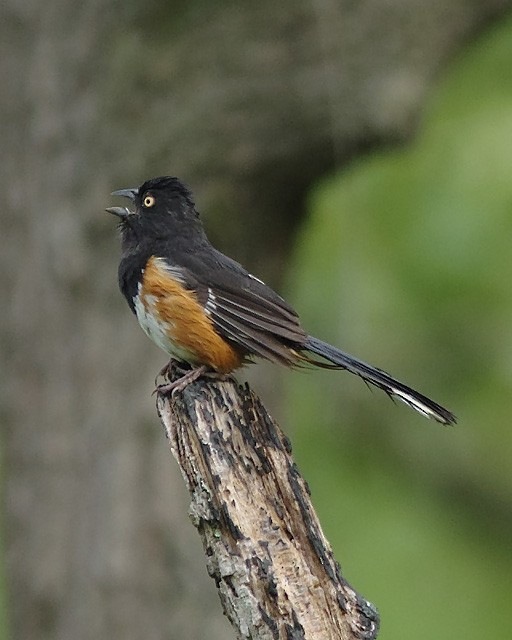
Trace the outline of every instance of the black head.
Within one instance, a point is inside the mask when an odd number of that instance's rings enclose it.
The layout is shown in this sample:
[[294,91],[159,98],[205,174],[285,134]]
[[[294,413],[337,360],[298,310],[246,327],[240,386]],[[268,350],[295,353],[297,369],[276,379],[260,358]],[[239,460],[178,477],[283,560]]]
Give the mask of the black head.
[[133,209],[125,207],[111,207],[106,210],[119,217],[124,245],[138,244],[147,239],[170,239],[177,236],[196,234],[203,235],[202,226],[192,198],[192,194],[180,180],[174,177],[165,176],[148,180],[138,188],[125,189],[114,191],[112,195],[127,197],[133,204]]

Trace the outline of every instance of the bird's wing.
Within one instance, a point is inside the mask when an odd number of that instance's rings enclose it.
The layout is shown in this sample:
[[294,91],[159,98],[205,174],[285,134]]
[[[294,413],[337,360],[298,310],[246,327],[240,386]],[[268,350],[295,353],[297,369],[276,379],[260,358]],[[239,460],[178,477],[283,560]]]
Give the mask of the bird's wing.
[[[203,259],[199,268],[197,262],[202,256],[190,256],[186,262],[179,267],[182,282],[196,294],[198,300],[220,335],[247,355],[260,357],[290,366],[296,365],[299,361],[296,351],[306,341],[306,334],[294,309],[269,287],[260,280],[250,274],[237,263],[218,253],[208,255],[208,263]],[[168,266],[173,272],[177,275],[176,267]]]
[[297,363],[297,356],[293,349],[304,340],[304,333],[296,317],[285,307],[246,286],[235,290],[230,288],[223,283],[209,285],[204,306],[206,312],[219,332],[228,340],[243,347],[251,354],[289,365]]

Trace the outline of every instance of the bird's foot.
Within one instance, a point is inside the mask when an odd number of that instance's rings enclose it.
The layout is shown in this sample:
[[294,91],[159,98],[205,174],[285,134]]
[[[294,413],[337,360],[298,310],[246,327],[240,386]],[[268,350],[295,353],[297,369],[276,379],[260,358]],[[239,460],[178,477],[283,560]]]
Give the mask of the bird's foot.
[[159,386],[163,386],[158,384],[158,377],[166,378],[170,380],[179,372],[187,371],[185,367],[180,366],[181,363],[171,358],[162,368],[158,373],[154,380],[155,388],[155,393]]
[[210,370],[205,364],[189,370],[186,373],[177,379],[167,384],[157,385],[153,393],[168,394],[174,395],[182,391],[191,383],[202,377],[208,378],[219,381],[223,381],[230,378],[229,375]]
[[[182,367],[180,362],[171,360],[159,373],[155,381],[155,389],[152,393],[169,394],[172,396],[184,390],[187,386],[201,377],[203,377],[219,381],[230,379],[229,374],[225,374],[209,369],[206,365],[202,365],[189,369]],[[171,381],[163,384],[157,384],[157,379],[161,376],[167,377]],[[177,373],[181,374],[176,380],[171,380]]]
[[166,384],[158,385],[154,391],[160,394],[171,394],[171,396],[184,390],[188,385],[196,380],[207,372],[207,368],[206,365],[202,365],[191,369],[175,380]]

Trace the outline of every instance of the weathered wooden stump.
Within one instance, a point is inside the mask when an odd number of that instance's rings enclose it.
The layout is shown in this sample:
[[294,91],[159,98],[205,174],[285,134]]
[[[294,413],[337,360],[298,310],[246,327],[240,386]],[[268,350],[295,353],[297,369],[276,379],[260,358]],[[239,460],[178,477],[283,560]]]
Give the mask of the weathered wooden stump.
[[157,408],[171,445],[171,450],[181,469],[192,499],[190,513],[204,545],[209,573],[215,580],[225,613],[237,630],[239,638],[264,639],[347,640],[376,638],[379,624],[378,614],[374,606],[358,594],[343,577],[311,503],[308,487],[292,458],[290,442],[248,386],[240,386],[234,381],[210,381],[200,380],[173,397],[157,394]]

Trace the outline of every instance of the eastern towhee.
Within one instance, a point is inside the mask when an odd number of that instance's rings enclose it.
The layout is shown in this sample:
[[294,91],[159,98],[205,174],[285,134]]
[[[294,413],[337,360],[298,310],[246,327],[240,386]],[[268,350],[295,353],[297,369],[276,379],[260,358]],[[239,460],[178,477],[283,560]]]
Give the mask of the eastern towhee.
[[178,391],[207,372],[227,374],[257,357],[291,367],[309,364],[332,369],[345,369],[407,404],[425,416],[447,425],[455,423],[455,417],[451,412],[382,371],[306,333],[294,309],[262,281],[249,273],[238,263],[216,250],[207,239],[190,191],[176,177],[159,177],[147,181],[138,188],[115,191],[112,195],[127,197],[133,202],[134,210],[123,207],[113,207],[106,210],[119,217],[122,237],[122,256],[119,268],[119,286],[145,333],[174,360],[188,364],[192,368],[177,381],[159,388],[163,391]]

